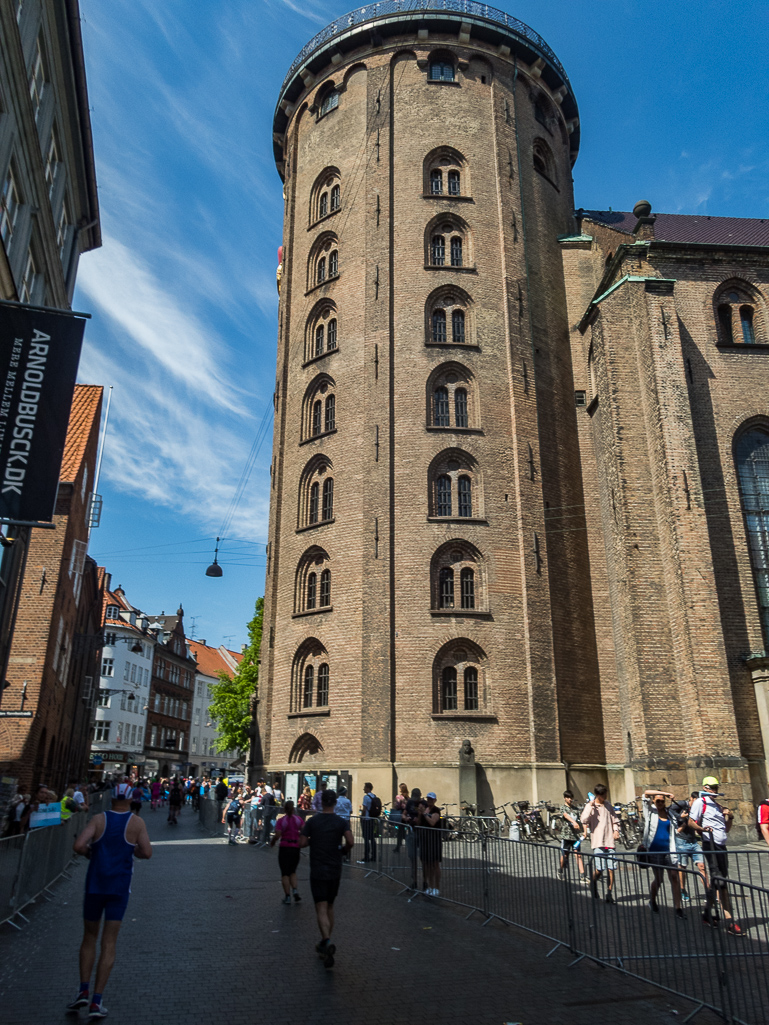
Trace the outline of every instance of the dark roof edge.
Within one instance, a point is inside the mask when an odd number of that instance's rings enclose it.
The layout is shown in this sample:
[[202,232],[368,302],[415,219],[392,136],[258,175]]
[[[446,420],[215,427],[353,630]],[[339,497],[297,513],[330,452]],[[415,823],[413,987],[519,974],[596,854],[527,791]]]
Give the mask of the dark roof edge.
[[97,223],[88,229],[88,236],[93,243],[82,249],[88,251],[101,247],[102,243],[98,193],[90,113],[80,19],[79,0],[65,0],[69,32],[69,38],[78,107],[87,181],[87,188],[91,209],[89,218]]

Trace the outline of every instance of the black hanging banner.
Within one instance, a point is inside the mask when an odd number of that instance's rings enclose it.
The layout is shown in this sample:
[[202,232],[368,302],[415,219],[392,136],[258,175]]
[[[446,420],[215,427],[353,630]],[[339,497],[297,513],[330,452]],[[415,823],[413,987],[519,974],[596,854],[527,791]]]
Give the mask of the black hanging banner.
[[0,304],[0,520],[35,522],[52,520],[68,424],[84,331],[85,321],[76,315],[51,312],[31,307]]

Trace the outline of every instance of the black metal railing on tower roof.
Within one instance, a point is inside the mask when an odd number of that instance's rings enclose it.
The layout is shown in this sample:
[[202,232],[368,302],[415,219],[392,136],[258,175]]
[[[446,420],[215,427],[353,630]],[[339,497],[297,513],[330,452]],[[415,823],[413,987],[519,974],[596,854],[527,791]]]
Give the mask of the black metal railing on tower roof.
[[485,19],[504,27],[512,34],[528,42],[548,60],[562,77],[565,84],[570,88],[568,76],[554,52],[540,35],[524,23],[508,14],[489,5],[469,0],[384,0],[357,9],[333,21],[311,39],[302,49],[293,62],[282,84],[281,96],[296,72],[315,51],[334,38],[347,32],[357,26],[387,16],[424,12],[447,12]]

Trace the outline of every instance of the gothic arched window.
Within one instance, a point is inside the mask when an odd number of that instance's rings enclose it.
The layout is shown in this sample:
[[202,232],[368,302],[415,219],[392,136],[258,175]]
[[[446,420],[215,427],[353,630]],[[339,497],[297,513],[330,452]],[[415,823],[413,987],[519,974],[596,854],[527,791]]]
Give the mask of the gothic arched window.
[[436,344],[446,344],[446,313],[444,309],[435,309],[432,315],[432,342]]
[[737,344],[748,345],[756,344],[757,304],[752,287],[740,282],[733,282],[721,287],[716,294],[715,301],[720,344],[729,345]]
[[765,647],[769,647],[769,424],[760,424],[746,430],[738,436],[735,445],[735,458],[740,494],[757,597],[760,620]]

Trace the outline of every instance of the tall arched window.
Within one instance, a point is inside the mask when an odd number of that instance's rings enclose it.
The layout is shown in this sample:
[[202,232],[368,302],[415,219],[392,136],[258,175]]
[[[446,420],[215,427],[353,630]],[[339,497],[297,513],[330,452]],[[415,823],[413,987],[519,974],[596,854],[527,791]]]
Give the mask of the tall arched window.
[[556,185],[556,177],[555,164],[552,152],[549,146],[543,139],[539,138],[534,141],[532,153],[533,163],[534,169],[543,176],[552,184]]
[[439,580],[439,607],[443,609],[449,609],[454,607],[454,570],[450,567],[445,566],[440,569]]
[[445,262],[445,237],[439,233],[432,236],[431,245],[431,262],[433,266],[443,266]]
[[311,190],[309,221],[310,225],[325,217],[338,211],[340,207],[340,171],[334,167],[326,167],[316,179]]
[[458,236],[451,237],[451,267],[463,267],[462,254],[462,239]]
[[451,198],[469,195],[469,166],[463,155],[459,151],[447,146],[440,146],[430,151],[424,159],[423,168],[423,194],[437,197],[446,195]]
[[443,175],[441,169],[437,168],[430,171],[430,190],[432,195],[441,195],[443,192]]
[[759,613],[765,648],[769,648],[769,425],[761,424],[745,431],[738,437],[735,446],[735,458],[742,506],[757,596]]
[[315,524],[318,522],[319,506],[319,484],[317,481],[312,483],[310,488],[309,511],[309,524]]
[[328,607],[331,603],[331,588],[330,579],[331,575],[329,569],[326,569],[321,572],[319,603],[320,607]]
[[449,398],[448,387],[440,386],[435,390],[434,397],[434,425],[440,427],[450,427]]
[[339,273],[338,250],[338,239],[333,232],[326,231],[319,235],[311,247],[308,262],[307,287],[308,291],[337,277]]
[[469,666],[464,669],[464,696],[465,710],[470,711],[477,711],[479,707],[478,678],[478,669],[474,666]]
[[425,230],[425,260],[427,267],[449,267],[456,271],[465,268],[472,269],[472,239],[469,227],[463,219],[453,212],[438,214],[429,222]]
[[325,217],[328,213],[328,192],[323,192],[320,197],[319,208],[319,217]]
[[317,684],[317,698],[316,703],[318,707],[324,707],[328,706],[329,700],[329,667],[327,663],[323,663],[318,667]]
[[485,614],[483,578],[483,563],[480,553],[474,546],[464,539],[454,539],[440,546],[433,556],[431,562],[431,608],[438,611],[457,610]]
[[441,711],[457,711],[457,672],[455,666],[447,666],[442,670],[441,691]]
[[326,399],[325,408],[325,417],[324,428],[326,432],[329,432],[335,430],[335,398],[334,394],[330,394]]
[[455,426],[461,428],[465,428],[469,427],[468,416],[467,389],[458,387],[455,391]]
[[305,346],[305,363],[319,358],[337,349],[338,341],[337,311],[335,303],[327,298],[323,298],[315,305],[306,322]]
[[314,356],[319,356],[323,354],[324,350],[324,343],[325,325],[320,323],[315,330],[315,337]]
[[433,310],[432,319],[432,341],[436,344],[446,344],[446,313],[444,308]]
[[316,283],[320,284],[324,282],[326,278],[326,257],[320,257],[317,262]]
[[451,488],[451,478],[445,474],[441,474],[436,481],[436,516],[452,516]]
[[322,505],[322,519],[326,521],[333,519],[333,489],[334,485],[333,478],[328,478],[323,482]]
[[312,426],[312,435],[317,436],[321,434],[322,430],[322,402],[318,400],[313,403]]
[[336,318],[329,319],[328,328],[327,347],[329,352],[337,348],[337,322]]
[[452,313],[452,342],[455,344],[464,344],[465,340],[465,315],[463,310],[459,309],[455,309]]
[[472,517],[472,483],[469,476],[463,474],[458,477],[458,515],[461,517]]
[[335,278],[338,274],[338,250],[332,250],[329,255],[329,278]]
[[448,171],[448,194],[452,196],[460,195],[461,191],[461,179],[459,170],[454,169]]
[[311,664],[307,664],[304,670],[304,684],[302,702],[302,707],[307,708],[312,707],[312,703],[314,686],[314,666]]
[[307,576],[306,603],[306,610],[314,610],[316,606],[316,597],[317,575],[314,571]]
[[341,195],[340,184],[335,184],[331,190],[331,200],[330,207],[332,212],[336,212],[340,209],[341,201]]
[[461,607],[464,609],[475,609],[475,596],[474,571],[471,567],[466,567],[461,570],[460,576],[461,594]]

